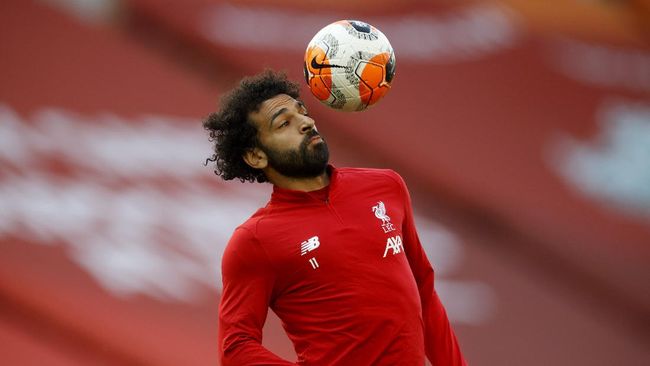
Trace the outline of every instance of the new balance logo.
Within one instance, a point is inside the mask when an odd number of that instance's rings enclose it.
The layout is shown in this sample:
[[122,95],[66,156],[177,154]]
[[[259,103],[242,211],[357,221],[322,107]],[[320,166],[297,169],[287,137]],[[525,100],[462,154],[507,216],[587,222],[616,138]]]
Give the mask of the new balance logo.
[[301,256],[303,256],[312,251],[320,246],[319,240],[318,236],[314,236],[305,241],[304,240],[301,244]]
[[385,251],[383,256],[384,258],[387,256],[389,249],[392,250],[392,254],[395,255],[400,253],[405,250],[404,249],[401,238],[398,234],[398,236],[388,238],[387,241]]

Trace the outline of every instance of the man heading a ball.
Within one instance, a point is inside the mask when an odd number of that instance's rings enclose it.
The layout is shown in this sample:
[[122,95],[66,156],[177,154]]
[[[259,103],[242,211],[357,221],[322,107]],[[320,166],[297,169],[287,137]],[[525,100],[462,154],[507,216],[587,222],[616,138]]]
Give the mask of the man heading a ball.
[[[434,273],[420,242],[414,223],[409,193],[402,178],[392,170],[349,168],[337,168],[328,164],[329,152],[305,106],[299,99],[299,88],[282,74],[268,71],[245,80],[224,97],[219,111],[208,116],[203,123],[214,143],[214,153],[210,159],[215,165],[215,173],[223,178],[254,182],[270,182],[274,189],[269,202],[235,230],[224,252],[222,264],[223,289],[219,311],[219,353],[223,365],[424,365],[426,356],[433,365],[466,365],[444,309],[434,289]],[[262,346],[262,331],[269,307],[277,314],[299,357],[296,364],[282,359]]]

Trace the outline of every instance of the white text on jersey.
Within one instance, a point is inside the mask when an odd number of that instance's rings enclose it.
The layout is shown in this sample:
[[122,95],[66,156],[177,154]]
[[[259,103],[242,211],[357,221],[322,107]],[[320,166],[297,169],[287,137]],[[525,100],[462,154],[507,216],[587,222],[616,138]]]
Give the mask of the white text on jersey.
[[393,237],[389,237],[387,240],[385,251],[383,257],[385,258],[387,255],[389,249],[392,249],[392,253],[393,255],[401,253],[404,249],[402,242],[401,236],[397,236]]

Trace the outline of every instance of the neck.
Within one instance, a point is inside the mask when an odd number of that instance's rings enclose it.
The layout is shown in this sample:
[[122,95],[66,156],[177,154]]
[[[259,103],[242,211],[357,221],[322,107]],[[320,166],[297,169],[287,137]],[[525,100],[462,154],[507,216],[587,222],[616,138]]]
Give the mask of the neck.
[[307,192],[321,189],[329,185],[330,181],[329,175],[326,170],[319,176],[307,178],[296,178],[284,176],[273,170],[270,170],[265,172],[268,179],[272,184],[280,188]]

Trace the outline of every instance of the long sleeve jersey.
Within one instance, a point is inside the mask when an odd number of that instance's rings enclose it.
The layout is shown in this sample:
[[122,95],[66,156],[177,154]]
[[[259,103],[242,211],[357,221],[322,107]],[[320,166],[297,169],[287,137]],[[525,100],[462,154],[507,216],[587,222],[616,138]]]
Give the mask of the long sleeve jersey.
[[[293,191],[275,187],[269,203],[236,229],[225,250],[222,263],[223,288],[219,318],[219,348],[222,365],[424,365],[426,356],[434,366],[466,365],[444,309],[434,289],[434,272],[420,243],[414,223],[409,193],[401,177],[391,170],[340,168],[329,167],[330,185],[322,190],[311,192]],[[262,346],[262,330],[269,307],[277,314],[297,353],[296,364],[282,359]]]

